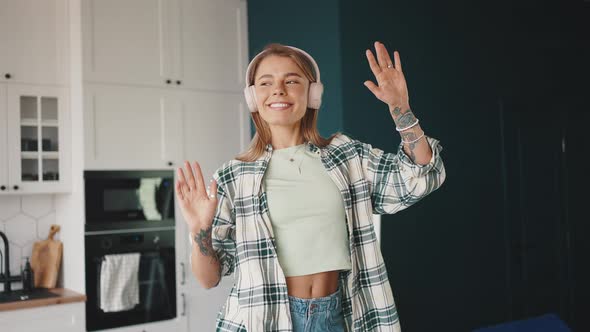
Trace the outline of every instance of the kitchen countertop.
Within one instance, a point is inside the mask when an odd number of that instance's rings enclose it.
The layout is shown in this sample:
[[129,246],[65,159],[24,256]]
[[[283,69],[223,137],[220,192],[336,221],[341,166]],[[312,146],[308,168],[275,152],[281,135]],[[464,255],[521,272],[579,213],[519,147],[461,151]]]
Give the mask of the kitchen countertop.
[[60,295],[55,297],[11,302],[4,303],[0,303],[0,311],[4,311],[30,308],[60,304],[70,303],[77,302],[86,302],[86,295],[78,293],[74,291],[68,289],[62,288],[54,288],[49,290],[53,293]]

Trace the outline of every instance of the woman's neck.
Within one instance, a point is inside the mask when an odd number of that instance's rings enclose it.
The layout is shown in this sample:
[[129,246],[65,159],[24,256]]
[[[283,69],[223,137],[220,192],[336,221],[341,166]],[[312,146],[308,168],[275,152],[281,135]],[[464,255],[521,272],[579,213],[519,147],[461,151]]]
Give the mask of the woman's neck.
[[287,148],[297,146],[305,143],[302,139],[301,140],[295,143],[275,143],[271,143],[273,147],[275,150]]
[[305,143],[303,136],[299,132],[299,128],[293,128],[296,130],[284,131],[282,133],[280,129],[272,131],[271,144],[274,149],[279,149],[286,148],[299,145]]

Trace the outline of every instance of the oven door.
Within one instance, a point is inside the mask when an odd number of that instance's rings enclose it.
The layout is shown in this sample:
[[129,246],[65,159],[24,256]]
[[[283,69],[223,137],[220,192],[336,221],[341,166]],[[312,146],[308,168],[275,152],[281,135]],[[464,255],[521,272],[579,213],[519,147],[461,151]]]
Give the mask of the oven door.
[[[106,234],[87,234],[85,238],[86,246],[86,291],[87,295],[86,310],[86,323],[87,331],[93,331],[171,319],[176,317],[177,310],[176,304],[175,261],[174,236],[174,229],[164,231],[155,231]],[[139,251],[140,259],[138,275],[139,291],[139,304],[129,310],[114,312],[104,312],[100,307],[100,276],[103,257],[108,254],[119,254]]]

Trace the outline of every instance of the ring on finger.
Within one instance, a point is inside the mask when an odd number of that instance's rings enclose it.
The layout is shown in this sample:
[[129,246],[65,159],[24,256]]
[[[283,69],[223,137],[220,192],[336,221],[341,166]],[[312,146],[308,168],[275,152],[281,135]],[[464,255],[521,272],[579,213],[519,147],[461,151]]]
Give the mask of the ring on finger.
[[387,65],[387,68],[393,68],[393,63],[392,65],[391,63]]

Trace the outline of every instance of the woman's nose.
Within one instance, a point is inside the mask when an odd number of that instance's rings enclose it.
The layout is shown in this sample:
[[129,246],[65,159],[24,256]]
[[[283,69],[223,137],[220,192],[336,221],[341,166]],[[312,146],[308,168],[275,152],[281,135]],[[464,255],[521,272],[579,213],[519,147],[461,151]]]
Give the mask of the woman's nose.
[[285,94],[285,90],[283,86],[280,83],[275,89],[273,93],[273,95],[278,95],[276,94],[283,95]]

